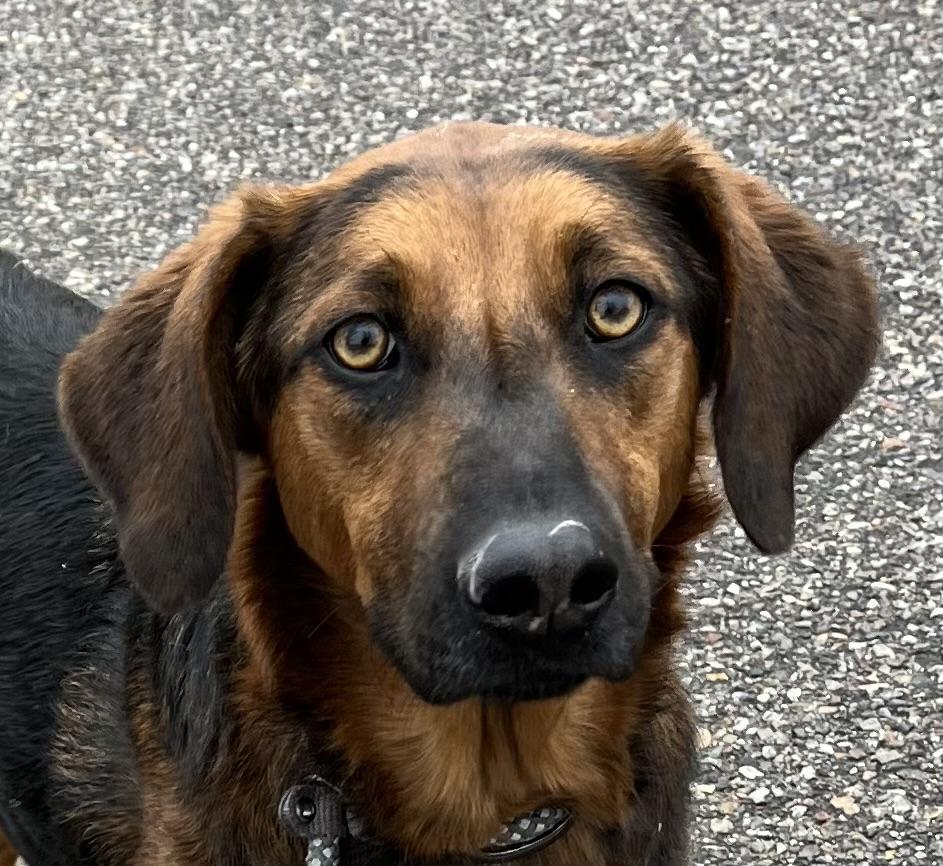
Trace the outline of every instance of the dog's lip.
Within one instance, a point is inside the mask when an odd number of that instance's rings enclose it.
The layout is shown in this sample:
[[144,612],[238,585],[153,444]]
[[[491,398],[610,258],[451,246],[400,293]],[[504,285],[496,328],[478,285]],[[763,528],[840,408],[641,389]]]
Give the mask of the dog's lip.
[[[549,658],[531,647],[518,647],[518,664],[492,663],[482,659],[468,659],[454,656],[433,676],[428,675],[428,665],[405,665],[391,659],[411,689],[420,699],[433,704],[448,704],[471,698],[490,699],[510,703],[533,701],[561,697],[574,691],[589,679],[616,680],[628,679],[637,666],[642,647],[636,645],[622,660],[616,660],[589,649],[577,659],[568,654],[561,658]],[[520,660],[521,650],[530,656],[525,660]],[[507,652],[515,652],[514,647],[508,642]]]
[[[475,697],[509,702],[530,701],[563,696],[591,679],[619,682],[631,677],[639,662],[648,625],[648,611],[614,608],[588,629],[541,638],[483,625],[460,605],[451,610],[451,618],[443,617],[439,606],[429,606],[403,623],[402,608],[376,603],[368,607],[375,644],[417,698],[429,704],[444,705]],[[422,616],[431,610],[441,614],[435,617]]]

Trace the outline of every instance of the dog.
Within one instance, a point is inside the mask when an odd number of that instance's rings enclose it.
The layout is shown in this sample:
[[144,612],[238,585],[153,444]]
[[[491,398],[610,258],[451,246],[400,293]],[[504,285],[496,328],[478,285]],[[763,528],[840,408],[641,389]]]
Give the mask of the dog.
[[[736,170],[699,135],[679,126],[614,140],[551,129],[449,123],[368,152],[316,183],[299,187],[244,187],[214,210],[201,230],[105,312],[5,260],[0,298],[0,378],[2,597],[0,612],[0,821],[11,848],[35,866],[253,866],[332,862],[317,846],[346,863],[463,864],[485,861],[676,866],[685,863],[696,729],[672,657],[685,617],[678,584],[693,540],[711,528],[720,504],[698,458],[716,452],[727,502],[750,540],[764,554],[786,551],[794,537],[793,466],[842,414],[865,380],[879,343],[876,294],[861,257],[757,178]],[[293,824],[316,816],[327,823],[309,840]],[[299,791],[315,791],[294,813],[278,807]]]

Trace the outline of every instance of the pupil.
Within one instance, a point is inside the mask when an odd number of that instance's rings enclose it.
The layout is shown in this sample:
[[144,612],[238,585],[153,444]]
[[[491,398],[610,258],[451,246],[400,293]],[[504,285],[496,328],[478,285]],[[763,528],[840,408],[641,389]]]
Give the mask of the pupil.
[[363,323],[352,326],[347,335],[347,344],[349,349],[354,353],[363,354],[375,347],[378,341],[377,328],[371,323]]
[[628,314],[629,304],[627,296],[621,293],[609,293],[600,298],[600,302],[598,308],[598,313],[602,319],[619,321],[625,318]]

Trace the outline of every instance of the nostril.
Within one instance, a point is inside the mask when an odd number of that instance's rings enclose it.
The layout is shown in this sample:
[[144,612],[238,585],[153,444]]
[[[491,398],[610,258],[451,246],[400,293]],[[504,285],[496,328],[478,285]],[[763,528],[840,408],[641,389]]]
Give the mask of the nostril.
[[618,580],[618,570],[614,563],[608,560],[598,560],[586,564],[578,572],[571,585],[570,592],[570,601],[573,605],[587,607],[599,601],[614,588]]
[[540,591],[534,579],[525,573],[515,573],[489,584],[483,593],[479,606],[483,611],[492,616],[515,617],[526,613],[538,611]]

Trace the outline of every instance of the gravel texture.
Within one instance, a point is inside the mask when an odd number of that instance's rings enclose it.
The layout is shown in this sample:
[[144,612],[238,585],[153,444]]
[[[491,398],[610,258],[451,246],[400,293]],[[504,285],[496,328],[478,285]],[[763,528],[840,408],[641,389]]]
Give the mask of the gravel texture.
[[832,2],[765,0],[720,5],[679,0],[449,3],[432,0],[141,3],[5,0],[0,9],[0,244],[24,254],[45,273],[88,295],[112,296],[191,232],[206,208],[243,178],[295,181],[315,177],[355,152],[439,120],[458,117],[548,123],[603,133],[642,128],[679,116],[697,125],[742,166],[769,178],[836,231],[865,245],[880,281],[886,333],[881,361],[857,406],[798,471],[799,541],[791,556],[760,558],[729,521],[708,542],[689,582],[694,621],[684,655],[703,730],[703,764],[695,790],[697,863],[709,865],[943,863],[943,519],[941,273],[943,246],[943,9],[935,2]]

